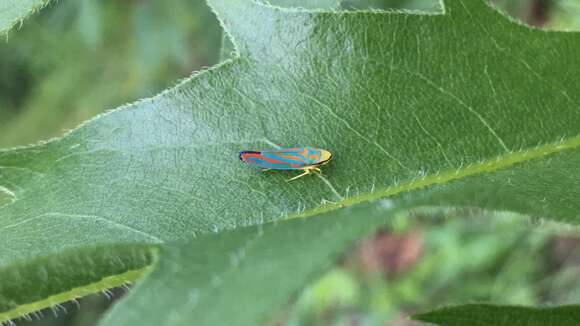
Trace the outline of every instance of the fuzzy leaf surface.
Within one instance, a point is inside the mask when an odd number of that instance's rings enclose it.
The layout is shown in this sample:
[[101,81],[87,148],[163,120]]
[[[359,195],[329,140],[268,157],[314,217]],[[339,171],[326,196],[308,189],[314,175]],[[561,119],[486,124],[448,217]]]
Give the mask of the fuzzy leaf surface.
[[[44,144],[0,152],[0,186],[4,194],[0,214],[0,286],[8,273],[31,272],[23,285],[33,290],[37,284],[49,281],[52,287],[40,295],[17,295],[15,288],[0,294],[0,321],[22,313],[27,306],[36,309],[55,303],[48,297],[68,293],[59,299],[74,298],[75,289],[97,283],[102,279],[143,269],[151,261],[147,253],[139,251],[125,268],[104,268],[71,282],[66,269],[90,269],[83,260],[68,260],[70,253],[86,248],[140,247],[190,239],[195,235],[218,232],[296,217],[312,216],[343,207],[387,197],[397,198],[396,207],[424,205],[479,206],[490,209],[505,209],[577,224],[578,219],[580,120],[579,33],[537,31],[513,22],[479,0],[447,0],[443,14],[420,14],[373,12],[330,12],[275,8],[248,0],[213,0],[209,1],[236,44],[240,56],[197,75],[163,93],[100,116],[59,139]],[[319,146],[333,152],[335,160],[323,169],[327,177],[310,177],[287,183],[291,173],[261,173],[238,162],[238,151],[276,146]],[[321,268],[305,258],[301,281]],[[347,235],[326,250],[329,255],[353,240]],[[68,262],[44,274],[47,257],[52,262]],[[181,261],[184,271],[196,265]],[[110,260],[123,260],[122,256],[112,254]],[[311,259],[322,262],[322,254]]]

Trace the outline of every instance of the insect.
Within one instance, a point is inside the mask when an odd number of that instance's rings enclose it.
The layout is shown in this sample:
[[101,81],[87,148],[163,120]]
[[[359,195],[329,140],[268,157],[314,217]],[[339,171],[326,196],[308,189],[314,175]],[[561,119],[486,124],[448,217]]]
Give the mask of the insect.
[[302,170],[303,173],[286,181],[291,181],[314,172],[321,172],[320,166],[328,163],[332,159],[332,154],[327,150],[311,147],[300,147],[298,148],[287,148],[258,151],[240,151],[239,156],[240,160],[250,165],[262,168],[266,170]]

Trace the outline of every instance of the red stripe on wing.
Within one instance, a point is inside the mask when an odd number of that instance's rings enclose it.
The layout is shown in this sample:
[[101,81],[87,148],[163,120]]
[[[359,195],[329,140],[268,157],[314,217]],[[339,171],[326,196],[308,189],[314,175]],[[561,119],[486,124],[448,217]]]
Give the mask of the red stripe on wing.
[[[295,154],[284,152],[268,152],[267,155],[271,156],[278,157],[283,160],[284,163],[292,166],[293,167],[298,167],[302,166],[306,163],[303,157],[300,156]],[[295,162],[288,162],[288,160],[291,160]]]
[[285,164],[289,164],[286,162],[269,158],[264,156],[260,153],[242,153],[240,156],[243,161],[245,161],[249,158],[257,158],[270,163]]

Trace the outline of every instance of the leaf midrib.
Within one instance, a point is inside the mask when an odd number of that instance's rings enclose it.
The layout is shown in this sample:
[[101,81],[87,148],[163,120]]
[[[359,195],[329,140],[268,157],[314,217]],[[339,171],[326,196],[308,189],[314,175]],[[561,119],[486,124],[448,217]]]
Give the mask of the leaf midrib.
[[555,142],[537,146],[533,148],[524,150],[514,151],[486,160],[453,170],[448,170],[403,182],[401,184],[385,188],[355,196],[345,198],[334,203],[329,202],[317,207],[305,210],[300,213],[291,214],[284,218],[284,220],[299,218],[305,218],[324,213],[348,206],[381,199],[416,190],[436,185],[443,184],[473,176],[482,174],[495,172],[509,168],[517,164],[539,159],[552,155],[579,148],[580,146],[580,135],[572,137]]
[[[290,214],[283,219],[286,220],[297,218],[305,218],[335,210],[343,207],[390,197],[403,193],[453,181],[481,174],[494,172],[505,169],[520,163],[538,159],[580,147],[580,135],[572,137],[555,142],[537,146],[534,148],[510,152],[492,159],[485,160],[474,164],[470,164],[463,168],[461,167],[455,170],[448,170],[425,176],[419,179],[416,178],[397,185],[385,188],[355,196],[347,197],[340,196],[338,201],[334,202],[326,202],[320,206],[305,210],[299,213]],[[268,142],[265,138],[257,141]],[[325,184],[330,182],[324,178]]]

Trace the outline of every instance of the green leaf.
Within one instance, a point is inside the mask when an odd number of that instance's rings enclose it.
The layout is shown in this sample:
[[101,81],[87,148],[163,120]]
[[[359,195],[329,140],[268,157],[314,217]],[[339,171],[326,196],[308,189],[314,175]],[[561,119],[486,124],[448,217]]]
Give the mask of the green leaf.
[[[333,265],[335,257],[348,248],[352,242],[388,221],[390,211],[379,205],[368,205],[361,207],[344,209],[305,221],[299,220],[241,229],[237,231],[198,237],[187,243],[178,243],[164,248],[160,253],[161,259],[154,272],[131,295],[129,299],[116,306],[102,325],[185,325],[194,321],[196,325],[262,325],[273,312],[287,302],[288,298],[321,272]],[[153,304],[156,309],[150,309]]]
[[[151,247],[133,244],[129,246],[125,245],[95,246],[79,247],[74,250],[60,252],[54,255],[48,255],[10,265],[1,269],[2,281],[0,285],[0,309],[3,321],[22,316],[47,307],[51,307],[57,304],[128,283],[140,276],[146,271],[144,267],[152,263]],[[102,275],[111,275],[106,277]]]
[[[312,1],[302,0],[271,0],[265,2],[273,6],[277,6],[287,8],[293,8],[324,9],[339,9],[341,5],[341,0],[316,0]],[[222,38],[220,56],[221,61],[231,58],[235,57],[235,47],[234,45],[226,33],[222,33]]]
[[27,17],[44,6],[49,3],[50,0],[0,0],[0,35],[7,33],[10,29]]
[[[369,12],[341,13],[276,8],[250,1],[212,0],[211,4],[238,47],[239,57],[199,74],[161,94],[98,117],[59,139],[35,146],[0,152],[0,182],[12,200],[0,209],[0,283],[6,279],[6,270],[18,273],[31,266],[41,271],[47,258],[79,270],[80,278],[73,284],[59,268],[21,283],[32,289],[43,283],[52,283],[50,290],[16,298],[13,291],[0,298],[0,322],[27,311],[21,307],[42,308],[54,303],[46,297],[60,295],[59,300],[73,299],[70,288],[112,286],[97,280],[118,276],[117,284],[136,279],[132,271],[143,271],[148,260],[119,269],[108,265],[91,275],[83,261],[69,262],[66,253],[82,252],[82,248],[155,244],[190,238],[194,235],[232,230],[228,235],[198,237],[191,245],[163,251],[174,263],[162,262],[158,271],[139,288],[146,293],[160,279],[170,284],[173,276],[194,271],[207,261],[191,259],[185,252],[218,245],[212,257],[227,255],[227,250],[238,247],[247,227],[294,217],[307,217],[356,204],[392,196],[390,204],[400,209],[426,205],[472,206],[513,211],[578,223],[580,119],[580,78],[574,72],[580,47],[580,34],[538,31],[514,23],[478,0],[447,0],[444,15]],[[291,173],[260,172],[243,165],[237,159],[238,150],[275,146],[315,146],[330,149],[336,159],[323,169],[327,177],[310,177],[287,183]],[[352,218],[336,236],[338,240],[316,250],[318,245],[305,242],[304,252],[315,251],[302,261],[294,258],[297,282],[285,286],[283,292],[267,297],[277,304],[324,267],[331,257],[375,224],[373,218]],[[251,261],[267,258],[280,267],[287,246],[272,240],[259,246],[271,248],[272,256],[257,249]],[[168,295],[157,295],[150,301],[177,307],[164,313],[188,316],[186,304],[181,306]],[[329,215],[326,223],[305,221],[303,228],[316,235],[337,222]],[[233,277],[221,291],[235,298],[238,284],[258,284],[248,277],[241,281]],[[195,277],[197,281],[219,272],[226,262],[220,260]],[[265,309],[258,304],[241,322],[261,319]],[[293,223],[280,223],[279,235],[295,227]],[[244,275],[259,272],[245,265]],[[228,306],[212,312],[227,315]],[[114,254],[110,260],[124,259]]]
[[465,325],[482,326],[494,325],[501,326],[532,326],[536,325],[540,326],[571,326],[580,324],[580,306],[574,305],[555,307],[537,308],[533,308],[517,306],[499,306],[487,304],[470,304],[461,306],[444,308],[423,314],[415,315],[413,319],[419,320],[440,325],[451,326],[461,326]]
[[[580,152],[557,155],[548,160],[534,160],[489,174],[483,174],[452,183],[436,185],[424,190],[413,190],[379,202],[375,205],[364,204],[327,213],[320,216],[242,229],[235,232],[199,237],[185,244],[175,243],[167,245],[161,253],[160,261],[153,272],[127,299],[113,309],[101,325],[183,325],[194,319],[197,325],[214,325],[220,322],[229,325],[258,325],[267,320],[306,284],[324,271],[356,240],[382,225],[387,225],[392,216],[402,210],[425,206],[469,206],[497,210],[512,210],[537,215],[542,214],[544,210],[562,208],[567,216],[575,216],[580,208],[580,204],[573,196],[559,199],[546,197],[545,188],[550,189],[577,189],[580,179],[577,174],[566,178],[555,178],[553,171],[572,171],[580,162]],[[443,323],[458,318],[458,325],[505,325],[498,321],[527,324],[531,319],[538,325],[561,325],[554,321],[573,321],[572,317],[566,317],[561,311],[573,311],[580,315],[579,306],[571,306],[560,309],[540,309],[525,307],[478,305],[466,305],[416,316],[418,320]],[[558,207],[546,207],[555,200]],[[151,304],[159,308],[151,311]],[[488,307],[490,316],[486,317]]]

